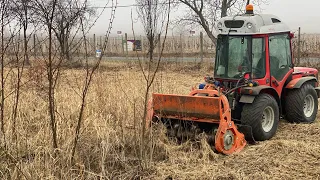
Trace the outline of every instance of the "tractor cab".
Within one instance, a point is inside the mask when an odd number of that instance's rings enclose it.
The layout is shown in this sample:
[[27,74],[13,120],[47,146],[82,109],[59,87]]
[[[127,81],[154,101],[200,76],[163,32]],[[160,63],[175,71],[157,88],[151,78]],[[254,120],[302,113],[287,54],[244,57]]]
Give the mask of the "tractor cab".
[[[292,74],[293,70],[292,52],[291,43],[292,35],[288,26],[282,22],[279,18],[273,15],[265,14],[254,14],[252,5],[247,5],[246,14],[222,18],[217,24],[218,32],[215,63],[214,75],[215,79],[222,81],[231,80],[237,80],[244,77],[246,75],[258,82],[259,84],[272,86],[276,89],[284,78],[288,75]],[[278,93],[282,92],[280,87]]]

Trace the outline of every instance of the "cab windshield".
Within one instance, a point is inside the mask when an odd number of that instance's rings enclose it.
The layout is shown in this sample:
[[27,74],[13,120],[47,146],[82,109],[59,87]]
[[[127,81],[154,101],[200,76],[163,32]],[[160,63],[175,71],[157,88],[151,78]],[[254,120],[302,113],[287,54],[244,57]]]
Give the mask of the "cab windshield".
[[234,36],[220,35],[218,38],[216,58],[215,67],[215,77],[220,78],[226,78],[237,79],[242,77],[246,73],[251,73],[252,78],[263,78],[265,75],[265,47],[264,38],[254,38],[251,36]]

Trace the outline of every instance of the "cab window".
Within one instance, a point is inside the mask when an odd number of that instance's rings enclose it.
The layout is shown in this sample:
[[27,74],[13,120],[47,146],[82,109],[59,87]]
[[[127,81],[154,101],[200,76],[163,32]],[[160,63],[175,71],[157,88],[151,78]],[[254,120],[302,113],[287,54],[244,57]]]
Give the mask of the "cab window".
[[252,70],[253,78],[255,78],[256,79],[265,77],[265,43],[264,38],[253,38],[252,41]]
[[270,66],[270,70],[271,76],[272,76],[279,81],[281,81],[285,75],[286,75],[290,68],[291,64],[291,57],[290,42],[290,38],[288,34],[281,34],[277,35],[273,35],[269,37],[269,50]]

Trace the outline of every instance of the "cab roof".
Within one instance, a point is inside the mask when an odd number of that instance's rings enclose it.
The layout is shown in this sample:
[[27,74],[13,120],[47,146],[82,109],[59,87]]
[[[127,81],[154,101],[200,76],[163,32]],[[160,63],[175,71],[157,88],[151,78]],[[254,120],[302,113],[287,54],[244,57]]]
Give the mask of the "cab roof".
[[222,18],[218,21],[218,34],[240,35],[247,34],[267,34],[283,32],[290,32],[290,28],[284,23],[281,20],[281,19],[274,15],[268,14],[244,14],[242,15],[230,16]]

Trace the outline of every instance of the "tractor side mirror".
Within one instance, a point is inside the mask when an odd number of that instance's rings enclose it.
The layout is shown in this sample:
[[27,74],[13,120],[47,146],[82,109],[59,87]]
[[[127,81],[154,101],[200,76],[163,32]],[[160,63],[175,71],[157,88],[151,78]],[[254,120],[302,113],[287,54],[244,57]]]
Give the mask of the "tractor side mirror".
[[293,39],[294,37],[294,33],[290,33],[289,37],[291,38],[289,39]]

